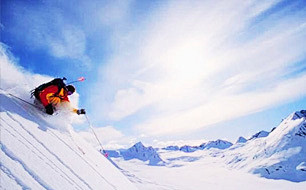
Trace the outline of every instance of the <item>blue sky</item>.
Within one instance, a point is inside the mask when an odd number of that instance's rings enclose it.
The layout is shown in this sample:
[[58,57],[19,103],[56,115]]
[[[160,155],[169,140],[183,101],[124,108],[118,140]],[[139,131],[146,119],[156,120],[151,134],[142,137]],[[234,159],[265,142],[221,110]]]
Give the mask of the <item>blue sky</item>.
[[[19,64],[30,72],[57,77],[65,76],[71,81],[83,75],[87,80],[76,85],[80,98],[80,106],[86,109],[95,126],[110,129],[120,138],[123,136],[146,141],[161,140],[198,139],[215,139],[220,137],[232,140],[241,135],[248,136],[259,130],[269,130],[278,124],[282,118],[294,111],[306,108],[306,7],[305,2],[296,0],[242,1],[138,1],[134,0],[116,1],[59,1],[1,0],[1,42],[7,45]],[[77,128],[85,128],[85,125]]]

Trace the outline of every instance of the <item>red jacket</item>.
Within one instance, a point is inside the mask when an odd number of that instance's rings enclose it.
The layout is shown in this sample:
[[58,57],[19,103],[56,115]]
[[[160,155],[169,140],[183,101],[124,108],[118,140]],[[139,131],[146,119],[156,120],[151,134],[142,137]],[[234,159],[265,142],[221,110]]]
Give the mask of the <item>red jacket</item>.
[[57,95],[58,90],[58,86],[54,85],[52,85],[47,87],[39,94],[39,95],[41,103],[45,106],[49,105],[47,104],[53,104],[51,105],[55,106],[59,103],[64,102],[69,102],[69,101],[67,92],[63,87]]

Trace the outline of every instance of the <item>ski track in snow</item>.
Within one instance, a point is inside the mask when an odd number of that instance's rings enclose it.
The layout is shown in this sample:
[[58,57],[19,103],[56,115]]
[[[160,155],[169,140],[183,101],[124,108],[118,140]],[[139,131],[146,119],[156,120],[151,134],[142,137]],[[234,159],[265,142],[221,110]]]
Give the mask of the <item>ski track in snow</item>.
[[71,134],[71,132],[68,133],[70,134],[68,134],[71,139],[73,143],[76,147],[77,148],[79,148],[77,149],[81,151],[84,156],[85,154],[85,153],[83,149],[79,146],[78,145],[75,141]]
[[[27,130],[25,126],[24,126],[9,113],[6,112],[6,113],[10,118],[21,126],[25,132],[26,132],[37,142],[52,155],[65,167],[74,175],[88,187],[88,189],[93,189],[87,182],[78,175],[68,166],[54,153],[49,149],[40,141],[30,132]],[[51,134],[59,140],[61,141],[70,149],[76,154],[88,165],[109,185],[114,189],[116,190],[117,188],[107,180],[103,177],[103,175],[99,172],[87,161],[79,154],[73,149],[63,140],[50,130]],[[20,136],[27,141],[25,137],[23,137],[20,133]],[[30,145],[31,144],[35,149],[35,146],[28,141]],[[75,183],[68,182],[71,184],[78,184],[74,182]],[[8,123],[1,118],[1,120],[3,120],[6,124]],[[37,156],[43,160],[41,157],[36,154]],[[48,159],[47,155],[46,157],[45,155],[44,157]],[[51,163],[55,164],[50,160]],[[14,134],[13,136],[16,138],[16,137]],[[42,155],[44,154],[40,152]],[[22,141],[19,142],[23,143]],[[29,150],[31,151],[30,147]],[[64,174],[66,173],[64,172],[63,172]],[[79,188],[82,189],[84,188]]]
[[[45,155],[25,137],[21,134],[4,120],[1,118],[2,121],[6,124],[13,130],[30,145],[38,152],[39,152],[40,156],[36,153],[28,146],[22,141],[20,140],[13,134],[5,128],[3,129],[5,130],[17,139],[21,143],[26,147],[34,154],[44,162],[45,162],[45,164],[50,166],[54,171],[60,174],[60,176],[67,180],[72,186],[75,185],[77,185],[76,181],[75,181],[71,178],[52,161],[49,157]],[[50,151],[40,142],[36,139],[34,138],[37,142],[41,144],[45,149],[60,161],[60,163],[67,167],[72,173],[82,181],[84,181],[84,180],[80,178],[55,155]],[[83,189],[82,187],[78,186],[78,189]],[[29,133],[26,129],[25,131]],[[41,157],[43,156],[44,158]],[[86,186],[86,183],[85,184]]]
[[0,162],[0,170],[5,174],[11,179],[16,182],[17,185],[19,186],[24,190],[25,190],[32,189],[30,188],[20,179],[11,172],[7,167],[2,164],[2,162]]
[[[8,113],[7,113],[10,118],[20,125],[22,129],[26,132],[39,144],[49,153],[60,163],[67,169],[82,182],[90,189],[93,189],[87,182],[78,175],[66,164],[54,153],[45,145],[39,140],[30,132],[17,120],[11,115]],[[50,161],[50,163],[54,164],[55,165],[48,157],[39,151],[42,155]],[[71,184],[76,184],[75,181],[71,180],[74,182],[71,182],[67,181]],[[29,142],[33,147],[35,147],[34,145]],[[34,148],[36,149],[38,150],[38,148]],[[25,137],[22,138],[26,139]],[[66,172],[61,171],[64,173]],[[36,155],[39,157],[37,154]],[[80,188],[82,189],[81,186]],[[30,148],[29,150],[31,150]]]
[[0,142],[0,146],[3,153],[11,159],[13,160],[22,166],[27,173],[36,181],[45,189],[49,190],[53,189],[45,182],[34,172],[20,159],[13,154],[5,145]]
[[[67,143],[59,137],[54,132],[50,130],[51,134],[66,145],[70,150],[76,154],[92,169],[110,186],[111,186],[111,188],[116,190],[118,188],[112,184],[98,171],[86,160],[79,153],[69,146],[69,144]],[[9,116],[15,121],[28,133],[49,152],[54,156],[66,167],[76,176],[84,183],[86,184],[86,185],[89,189],[93,189],[88,183],[79,176],[60,159],[57,155],[52,152],[41,142],[31,133],[19,122],[10,115]],[[36,118],[36,116],[28,111],[28,106],[26,110],[26,108],[22,106],[22,107],[31,117]],[[18,105],[19,105],[19,102],[17,101],[13,102]],[[29,105],[26,105],[22,104],[22,105],[27,106]],[[75,142],[74,144],[77,146]],[[31,108],[30,110],[32,111]],[[9,114],[8,112],[7,114]],[[73,139],[72,140],[73,142]]]
[[[34,107],[18,100],[1,91],[0,92],[0,124],[1,128],[0,151],[0,178],[0,189],[16,190],[19,189],[57,189],[94,190],[98,189],[117,190],[128,190],[136,189],[136,186],[132,183],[117,169],[113,166],[89,144],[77,135],[74,135],[74,130],[70,131],[70,121],[62,123],[62,119],[66,118],[65,112],[57,117],[52,117],[40,112]],[[23,97],[26,101],[31,101]]]
[[[87,189],[93,189],[88,183],[77,174],[67,165],[54,153],[48,148],[39,140],[28,130],[27,130],[25,126],[16,119],[7,111],[5,112],[10,119],[14,121],[28,134],[48,152],[53,156],[66,168],[75,176],[87,186],[86,190]],[[100,172],[96,170],[94,166],[91,164],[75,150],[71,147],[70,148],[69,144],[62,139],[51,130],[49,130],[50,134],[51,134],[60,141],[64,143],[68,148],[78,156],[96,173],[97,173],[100,178],[113,189],[115,190],[118,188],[117,187],[109,182]],[[42,119],[39,119],[43,121],[37,121],[40,120],[36,117],[41,117],[40,115],[36,114],[36,112],[32,110],[33,108],[28,105],[26,105],[14,99],[11,99],[14,104],[21,107],[31,118],[31,120],[36,121],[38,124],[42,122],[48,126],[46,127],[44,127],[38,126],[43,130],[47,130],[47,127],[51,127],[52,129],[52,127]],[[26,138],[19,134],[21,137],[27,141]],[[71,139],[78,148],[78,146],[77,145],[71,137]],[[39,158],[43,160],[40,156],[36,154],[38,158]],[[28,143],[32,145],[35,148],[35,146],[28,141]],[[1,120],[8,124],[8,123],[1,118]],[[35,154],[32,150],[28,147],[30,151],[31,151]],[[77,183],[69,182],[71,184],[75,184]],[[17,137],[11,133],[14,137],[15,138]],[[79,187],[78,189],[84,189],[80,187]],[[37,151],[39,149],[37,148],[36,148]],[[43,156],[46,157],[48,160],[47,156]],[[42,155],[44,154],[40,152]],[[50,165],[46,163],[46,164],[50,166]],[[66,173],[62,171],[64,174]],[[19,142],[23,143],[22,141]],[[65,176],[60,175],[63,177]],[[2,105],[1,108],[3,108]]]
[[[101,173],[94,168],[94,166],[93,166],[78,153],[73,149],[63,140],[54,133],[51,131],[52,134],[61,141],[70,149],[82,159],[85,163],[99,175],[104,181],[114,189],[116,190],[117,188],[106,179],[105,178]],[[89,159],[88,157],[87,159]]]

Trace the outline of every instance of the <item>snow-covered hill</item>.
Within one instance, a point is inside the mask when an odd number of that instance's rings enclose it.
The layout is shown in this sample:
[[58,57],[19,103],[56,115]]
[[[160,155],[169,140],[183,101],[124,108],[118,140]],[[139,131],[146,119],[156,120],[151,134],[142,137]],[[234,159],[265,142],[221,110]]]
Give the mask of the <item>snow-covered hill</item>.
[[237,143],[244,143],[248,141],[243,137],[239,137],[236,142]]
[[114,157],[116,158],[121,157],[125,160],[138,159],[142,161],[148,162],[149,165],[162,165],[163,163],[163,161],[158,154],[154,148],[150,146],[151,147],[146,147],[140,142],[138,142],[130,148],[128,149],[123,149],[116,151],[106,151],[108,152],[110,157]]
[[213,148],[220,149],[226,149],[232,146],[233,144],[230,142],[223,140],[219,140],[221,139],[214,141],[209,141],[208,143],[204,143],[200,145],[200,148],[203,149],[209,149]]
[[[306,110],[301,110],[291,114],[285,119],[282,122],[278,127],[274,128],[271,132],[261,131],[255,134],[247,140],[241,136],[233,146],[230,142],[220,140],[207,142],[199,146],[186,146],[179,148],[174,146],[165,148],[164,150],[181,150],[185,152],[193,152],[197,150],[208,150],[211,148],[216,148],[209,152],[203,152],[203,156],[208,154],[213,157],[219,157],[221,162],[225,163],[227,167],[234,168],[261,175],[261,176],[272,179],[283,179],[296,182],[306,181],[306,120]],[[185,160],[195,160],[194,156],[184,156]],[[170,159],[175,161],[175,158]],[[196,158],[197,160],[201,158]]]
[[249,140],[255,139],[258,138],[267,137],[269,134],[269,132],[265,131],[261,131],[257,133],[252,136]]
[[[306,181],[306,173],[305,169],[306,157],[306,110],[302,110],[291,114],[277,127],[269,133],[257,133],[258,135],[255,135],[242,146],[240,145],[237,147],[234,146],[227,151],[222,155],[230,167],[243,169],[262,176],[273,179],[284,179],[297,182]],[[263,134],[263,137],[260,135]]]
[[[0,189],[7,189],[11,190],[24,189],[85,189],[123,190],[132,189],[136,189],[132,183],[115,167],[109,161],[90,145],[81,138],[73,131],[66,113],[62,113],[53,116],[49,116],[39,111],[35,108],[14,98],[1,89],[0,96],[1,105],[0,110],[1,139],[0,146],[0,161],[1,176],[0,183]],[[18,94],[27,94],[25,92]]]

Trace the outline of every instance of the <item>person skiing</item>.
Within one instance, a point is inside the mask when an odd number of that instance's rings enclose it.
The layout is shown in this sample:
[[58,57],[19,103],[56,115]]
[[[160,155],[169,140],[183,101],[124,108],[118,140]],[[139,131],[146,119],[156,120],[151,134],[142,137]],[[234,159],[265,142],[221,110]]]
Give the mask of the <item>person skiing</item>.
[[62,80],[66,80],[66,78],[60,79],[62,78],[56,78],[51,81],[47,83],[45,83],[34,89],[33,93],[32,94],[36,99],[36,100],[42,104],[45,108],[46,113],[51,115],[53,114],[55,109],[61,107],[65,108],[79,115],[82,114],[86,114],[85,109],[80,109],[72,108],[69,100],[68,95],[72,95],[75,91],[75,87],[72,85],[65,85],[64,81]]

